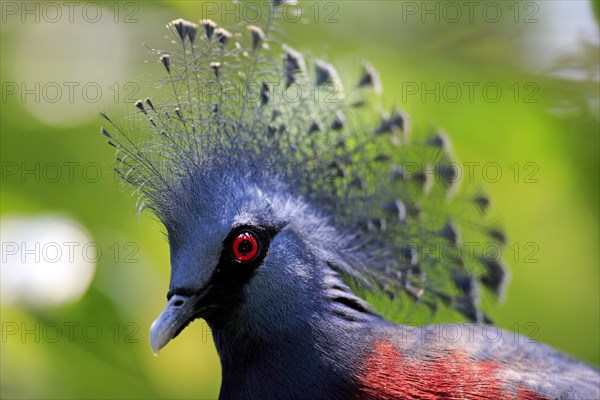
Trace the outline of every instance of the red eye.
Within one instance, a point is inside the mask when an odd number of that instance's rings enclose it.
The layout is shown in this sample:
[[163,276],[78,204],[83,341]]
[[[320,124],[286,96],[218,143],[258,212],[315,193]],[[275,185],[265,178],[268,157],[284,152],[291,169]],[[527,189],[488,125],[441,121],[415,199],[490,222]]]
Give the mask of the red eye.
[[255,259],[258,254],[259,248],[258,240],[254,234],[248,231],[244,231],[239,233],[234,239],[232,245],[232,251],[235,259],[241,262],[249,262]]

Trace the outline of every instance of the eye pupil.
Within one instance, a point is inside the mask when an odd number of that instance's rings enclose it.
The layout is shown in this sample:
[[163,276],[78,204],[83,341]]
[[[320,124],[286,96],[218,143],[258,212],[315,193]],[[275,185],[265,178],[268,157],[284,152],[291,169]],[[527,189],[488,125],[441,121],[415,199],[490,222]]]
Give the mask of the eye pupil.
[[234,239],[232,245],[232,252],[235,259],[240,262],[250,262],[254,260],[257,256],[259,251],[259,245],[258,240],[255,234],[249,231],[244,231],[237,234]]
[[251,242],[247,240],[243,240],[239,245],[238,247],[238,251],[242,254],[247,254],[251,252],[253,248],[253,246]]

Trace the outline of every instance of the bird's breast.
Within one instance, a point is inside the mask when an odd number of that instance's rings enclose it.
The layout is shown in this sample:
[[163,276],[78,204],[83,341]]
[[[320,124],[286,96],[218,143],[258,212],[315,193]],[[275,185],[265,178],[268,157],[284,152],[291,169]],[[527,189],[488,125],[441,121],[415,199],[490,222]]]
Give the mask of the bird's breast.
[[545,400],[543,397],[526,388],[511,389],[499,376],[501,365],[493,360],[473,360],[458,350],[449,350],[440,355],[421,357],[403,353],[393,341],[385,339],[375,341],[369,354],[364,360],[358,374],[359,390],[355,398],[359,400],[436,399],[458,399],[531,400]]

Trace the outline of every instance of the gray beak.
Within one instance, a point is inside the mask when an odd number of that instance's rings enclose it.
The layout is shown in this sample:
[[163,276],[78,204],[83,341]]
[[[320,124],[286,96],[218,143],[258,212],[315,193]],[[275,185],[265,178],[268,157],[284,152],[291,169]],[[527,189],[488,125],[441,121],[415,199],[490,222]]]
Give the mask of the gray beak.
[[194,296],[190,297],[177,295],[173,295],[169,300],[167,306],[161,314],[152,324],[150,330],[150,344],[154,355],[157,356],[159,351],[185,327],[190,322],[198,316],[196,306],[202,296]]

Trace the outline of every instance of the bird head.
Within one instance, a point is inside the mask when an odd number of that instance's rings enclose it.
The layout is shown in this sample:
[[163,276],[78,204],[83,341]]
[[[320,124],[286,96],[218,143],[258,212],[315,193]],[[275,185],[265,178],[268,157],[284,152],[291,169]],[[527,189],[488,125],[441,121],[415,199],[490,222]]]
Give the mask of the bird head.
[[[156,353],[174,337],[190,322],[197,318],[205,318],[213,328],[235,325],[258,337],[264,334],[273,334],[273,327],[290,330],[294,329],[294,321],[308,317],[314,310],[313,304],[321,289],[319,264],[315,262],[335,234],[322,220],[296,199],[272,190],[265,190],[249,176],[237,171],[219,175],[217,187],[213,183],[213,178],[191,184],[196,188],[184,205],[173,206],[178,208],[173,218],[165,221],[171,252],[171,276],[167,307],[152,325],[150,336],[152,349]],[[280,321],[290,321],[286,326]]]
[[[393,106],[392,111],[376,113],[381,88],[377,72],[366,62],[358,82],[346,91],[333,65],[321,60],[307,62],[302,54],[272,37],[274,20],[270,19],[265,26],[236,26],[231,32],[206,19],[197,24],[179,19],[167,24],[174,37],[175,49],[152,51],[166,74],[158,86],[170,96],[136,101],[134,122],[125,127],[102,114],[112,128],[101,132],[117,150],[117,172],[140,193],[141,207],[154,211],[167,230],[171,254],[171,278],[167,306],[151,327],[151,344],[155,353],[197,317],[206,319],[213,331],[233,327],[257,338],[290,333],[326,309],[355,321],[370,308],[351,292],[376,293],[399,304],[410,302],[434,310],[442,304],[474,321],[486,320],[478,305],[480,286],[500,296],[506,276],[501,260],[486,258],[479,254],[488,242],[504,244],[503,234],[483,221],[490,200],[478,190],[472,192],[457,185],[460,175],[445,134],[433,128],[412,133],[405,113]],[[463,227],[471,228],[481,246],[469,254],[462,252]]]

